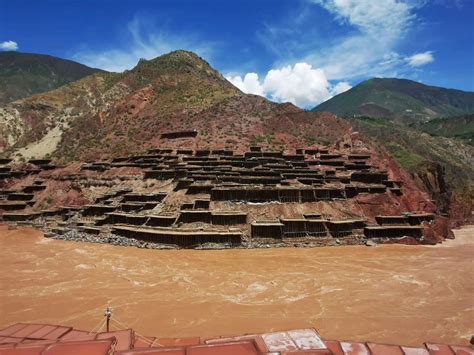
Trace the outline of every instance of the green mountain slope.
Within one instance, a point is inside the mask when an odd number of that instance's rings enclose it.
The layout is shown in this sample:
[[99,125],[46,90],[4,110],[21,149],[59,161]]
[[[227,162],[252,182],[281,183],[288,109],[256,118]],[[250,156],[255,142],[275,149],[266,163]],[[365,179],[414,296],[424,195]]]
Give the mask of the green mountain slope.
[[84,77],[101,71],[75,62],[46,55],[12,52],[0,52],[0,105],[4,105],[10,102],[39,93],[50,91],[70,82],[78,80]]
[[411,174],[420,187],[428,191],[442,211],[466,217],[470,215],[474,198],[474,147],[466,144],[459,140],[440,136],[435,136],[422,132],[417,129],[394,123],[385,119],[360,116],[349,119],[354,129],[368,137],[378,146],[383,146],[396,161],[407,171]]
[[459,139],[466,143],[474,146],[474,113],[469,115],[464,115],[452,117],[437,118],[421,124],[413,124],[412,127],[427,133],[433,136],[438,136],[449,137]]
[[474,93],[425,85],[417,82],[403,79],[383,79],[375,78],[363,82],[351,89],[330,99],[312,110],[317,111],[327,111],[343,117],[364,116],[381,117],[405,123],[422,122],[435,118],[474,113]]

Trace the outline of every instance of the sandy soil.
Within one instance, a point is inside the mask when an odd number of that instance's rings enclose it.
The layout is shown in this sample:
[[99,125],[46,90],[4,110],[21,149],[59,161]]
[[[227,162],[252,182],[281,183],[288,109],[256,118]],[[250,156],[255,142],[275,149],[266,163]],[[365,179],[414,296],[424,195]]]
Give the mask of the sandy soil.
[[31,143],[25,147],[18,150],[17,154],[22,156],[27,159],[42,158],[49,154],[51,154],[54,152],[62,137],[63,132],[63,128],[59,125],[48,131],[48,132],[43,138],[37,141]]
[[437,246],[407,246],[401,245],[338,247],[310,249],[290,249],[205,251],[184,250],[160,251],[50,240],[43,238],[41,233],[32,229],[8,230],[6,226],[0,226],[0,327],[22,321],[68,324],[82,329],[91,329],[101,321],[107,303],[114,309],[114,318],[144,334],[165,337],[225,335],[315,326],[326,340],[332,338],[418,345],[425,341],[466,344],[474,333],[474,225],[456,231],[456,239]]

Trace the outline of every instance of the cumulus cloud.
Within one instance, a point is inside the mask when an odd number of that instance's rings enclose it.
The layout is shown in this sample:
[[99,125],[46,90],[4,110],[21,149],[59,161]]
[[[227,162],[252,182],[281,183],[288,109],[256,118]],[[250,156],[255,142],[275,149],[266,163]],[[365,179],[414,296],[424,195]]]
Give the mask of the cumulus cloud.
[[331,92],[333,97],[334,96],[335,96],[342,93],[347,91],[351,89],[353,87],[347,82],[339,82],[333,87]]
[[258,74],[252,72],[246,74],[242,80],[242,76],[227,76],[226,79],[231,82],[231,83],[242,91],[249,94],[253,94],[257,95],[264,96],[263,87],[259,80]]
[[[342,24],[351,26],[354,30],[329,47],[309,54],[305,59],[316,66],[324,68],[330,79],[344,79],[381,74],[390,72],[404,63],[401,57],[394,50],[398,43],[405,35],[415,19],[414,11],[421,3],[408,0],[312,0],[312,2],[319,5],[332,14]],[[391,60],[386,60],[388,55]]]
[[297,63],[293,66],[287,66],[280,69],[273,69],[268,72],[263,83],[264,90],[271,96],[271,98],[277,101],[291,102],[300,107],[306,107],[324,101],[330,96],[329,89],[329,83],[323,70],[321,69],[313,69],[312,66],[306,63]]
[[[368,77],[392,75],[397,72],[402,74],[411,68],[405,59],[405,55],[397,53],[400,43],[409,33],[414,23],[418,21],[416,14],[417,10],[426,4],[425,0],[306,0],[306,5],[303,9],[304,15],[299,17],[294,13],[278,23],[266,24],[264,29],[258,33],[258,37],[266,47],[270,51],[277,56],[273,66],[277,67],[297,62],[305,62],[310,64],[315,68],[320,68],[324,70],[328,80],[351,80]],[[330,23],[315,26],[314,18],[325,19],[321,14],[321,10],[326,11],[340,27],[332,31],[322,31],[323,26],[330,28],[335,27]],[[292,45],[295,41],[299,45]]]
[[9,40],[8,41],[0,42],[0,50],[7,51],[15,51],[19,48],[17,43],[13,41]]
[[351,88],[350,84],[346,82],[340,82],[334,85],[329,82],[323,69],[317,68],[313,68],[309,63],[300,62],[292,66],[290,65],[268,71],[263,80],[259,80],[257,73],[247,73],[242,80],[242,76],[227,77],[227,79],[245,93],[258,94],[279,102],[290,102],[300,107],[307,108],[313,107],[335,95],[343,92]]
[[127,31],[123,41],[124,45],[120,48],[95,50],[85,49],[79,51],[73,55],[73,59],[77,61],[92,67],[114,72],[121,72],[127,69],[133,68],[141,58],[147,59],[151,59],[174,50],[185,49],[195,52],[204,57],[210,58],[213,51],[213,44],[208,42],[204,42],[191,35],[185,37],[169,33],[154,24],[143,17],[137,16],[127,24]]
[[422,53],[418,53],[406,58],[407,63],[411,66],[413,67],[417,67],[422,66],[434,61],[434,57],[433,56],[432,51],[427,51]]

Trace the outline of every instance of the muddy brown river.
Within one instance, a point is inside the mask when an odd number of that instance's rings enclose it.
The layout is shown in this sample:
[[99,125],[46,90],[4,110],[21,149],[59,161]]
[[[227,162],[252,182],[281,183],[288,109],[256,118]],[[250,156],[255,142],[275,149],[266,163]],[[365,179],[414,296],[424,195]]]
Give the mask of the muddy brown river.
[[315,327],[326,340],[332,338],[418,345],[427,340],[466,345],[474,331],[474,226],[456,231],[456,239],[437,246],[413,246],[391,245],[372,247],[359,246],[306,249],[287,248],[283,249],[207,251],[181,250],[163,251],[50,240],[42,237],[41,233],[32,229],[10,230],[0,224],[0,328],[15,322],[34,322],[62,324],[90,330],[102,320],[105,307],[111,305],[116,320],[142,334],[166,337],[227,335],[308,327]]

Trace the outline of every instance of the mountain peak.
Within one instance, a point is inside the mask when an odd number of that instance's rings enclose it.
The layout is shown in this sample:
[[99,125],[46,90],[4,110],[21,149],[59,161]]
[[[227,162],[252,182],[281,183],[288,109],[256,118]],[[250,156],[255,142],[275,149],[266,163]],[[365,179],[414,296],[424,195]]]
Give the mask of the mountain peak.
[[48,55],[7,51],[0,53],[0,86],[2,89],[0,92],[0,105],[4,104],[38,93],[49,91],[71,82],[78,80],[84,77],[102,71],[70,60],[58,58]]
[[[207,86],[212,92],[220,91],[224,91],[232,95],[242,94],[238,89],[225,79],[223,75],[212,67],[209,63],[195,53],[187,50],[176,50],[151,59],[140,59],[136,66],[126,74],[127,81],[142,86],[149,84],[156,84],[160,87],[170,85],[172,86],[179,85],[188,89],[201,91]],[[190,87],[197,86],[194,88]]]
[[327,111],[342,116],[348,116],[361,115],[387,118],[408,123],[428,120],[436,117],[460,115],[474,112],[474,93],[426,85],[412,80],[393,78],[373,78],[363,82],[349,90],[332,98],[316,107],[314,111]]
[[142,57],[137,64],[132,70],[143,68],[157,68],[159,67],[168,69],[179,69],[179,66],[184,66],[201,68],[204,67],[208,68],[214,71],[206,61],[193,52],[184,50],[177,50],[148,60]]

